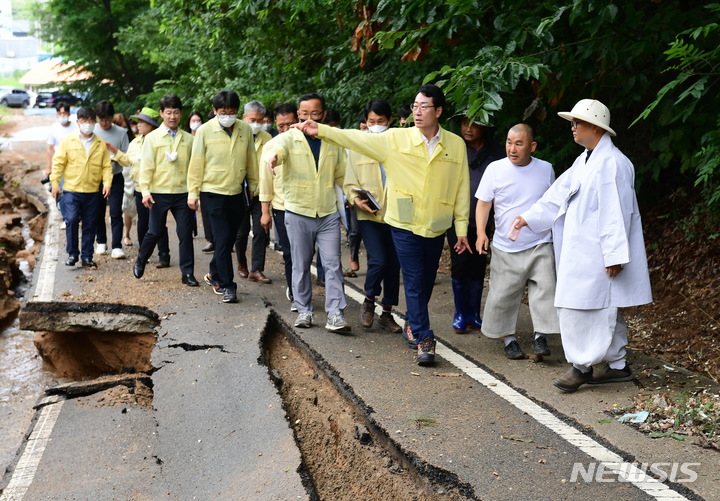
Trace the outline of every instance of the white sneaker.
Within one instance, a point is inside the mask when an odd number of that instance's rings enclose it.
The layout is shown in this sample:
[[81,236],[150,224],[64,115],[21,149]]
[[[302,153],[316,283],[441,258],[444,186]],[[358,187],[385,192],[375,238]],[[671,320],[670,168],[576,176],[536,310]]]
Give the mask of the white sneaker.
[[343,313],[339,311],[328,318],[325,328],[326,329],[333,332],[350,332],[351,328],[349,324],[345,321]]
[[113,248],[111,254],[111,258],[116,259],[124,259],[126,258],[126,254],[124,252],[121,248]]
[[96,251],[95,249],[95,254],[102,255],[106,255],[107,253],[107,245],[105,244],[97,244]]
[[66,222],[64,219],[61,224],[60,229],[66,229]]
[[312,312],[300,312],[295,322],[295,327],[304,328],[310,328],[312,325]]

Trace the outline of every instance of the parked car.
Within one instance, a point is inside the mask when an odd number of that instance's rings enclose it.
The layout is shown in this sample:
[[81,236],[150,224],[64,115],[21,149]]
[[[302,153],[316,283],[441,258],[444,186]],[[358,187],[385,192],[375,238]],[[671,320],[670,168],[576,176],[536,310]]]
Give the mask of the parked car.
[[38,93],[35,103],[35,107],[40,108],[52,108],[61,102],[65,102],[72,106],[81,106],[83,101],[82,98],[75,96],[69,93],[63,93],[59,91],[43,91]]
[[25,108],[29,106],[30,102],[30,97],[27,91],[23,89],[6,86],[2,86],[0,89],[0,105],[8,107],[20,107]]

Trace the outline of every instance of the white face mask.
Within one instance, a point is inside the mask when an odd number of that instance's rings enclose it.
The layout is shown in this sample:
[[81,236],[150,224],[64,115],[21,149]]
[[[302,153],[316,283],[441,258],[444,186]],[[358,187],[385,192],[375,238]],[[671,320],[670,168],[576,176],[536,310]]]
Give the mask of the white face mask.
[[67,125],[65,124],[69,123],[69,116],[65,116],[63,115],[57,117],[57,121],[62,125]]
[[232,126],[235,122],[237,118],[237,115],[225,115],[221,114],[219,115],[218,116],[218,121],[220,125],[226,128],[228,128]]
[[253,135],[255,135],[261,130],[262,126],[262,124],[258,123],[250,123],[247,125],[249,125],[252,131]]
[[90,135],[94,132],[95,124],[93,123],[81,123],[83,124],[79,124],[79,128],[82,133],[86,135]]
[[270,123],[264,123],[261,125],[261,129],[269,133],[272,129],[272,124]]
[[202,122],[191,122],[189,125],[190,129],[193,131],[197,130],[202,124]]
[[368,127],[368,131],[372,133],[381,133],[387,130],[388,129],[388,125],[373,125]]

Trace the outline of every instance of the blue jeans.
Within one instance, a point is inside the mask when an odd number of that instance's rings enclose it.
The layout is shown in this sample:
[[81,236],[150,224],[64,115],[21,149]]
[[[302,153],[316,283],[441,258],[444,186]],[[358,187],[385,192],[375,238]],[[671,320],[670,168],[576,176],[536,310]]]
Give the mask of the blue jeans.
[[367,272],[364,287],[365,293],[370,296],[378,296],[384,290],[384,294],[381,304],[394,306],[398,305],[400,280],[399,281],[400,266],[393,241],[391,227],[387,224],[366,220],[358,220],[359,230],[365,245],[367,256]]
[[407,310],[407,320],[414,334],[419,342],[428,337],[434,337],[430,324],[428,306],[432,293],[445,238],[444,235],[432,238],[421,237],[409,231],[392,227],[392,233],[393,239],[403,275]]
[[[97,209],[100,199],[97,192],[87,193],[82,193],[66,191],[63,193],[66,222],[66,249],[69,257],[76,258],[80,255],[81,259],[85,261],[92,260],[93,254],[93,244],[95,237],[95,225],[97,214]],[[82,221],[82,235],[81,250],[78,249],[78,225]]]

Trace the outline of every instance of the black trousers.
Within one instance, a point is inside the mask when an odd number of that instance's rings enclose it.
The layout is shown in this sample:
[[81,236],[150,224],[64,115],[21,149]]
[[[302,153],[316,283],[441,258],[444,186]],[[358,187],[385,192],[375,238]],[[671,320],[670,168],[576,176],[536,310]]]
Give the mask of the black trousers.
[[487,259],[487,255],[481,254],[474,249],[477,238],[477,231],[475,227],[468,227],[467,236],[469,245],[472,247],[473,252],[471,255],[467,250],[460,255],[454,250],[454,246],[457,242],[457,238],[453,225],[447,231],[447,240],[450,248],[451,266],[451,278],[455,280],[478,280],[483,281],[485,277]]
[[[150,211],[142,203],[142,193],[135,191],[134,195],[137,213],[137,224],[136,226],[138,238],[138,245],[140,248],[149,227],[149,219]],[[165,226],[163,233],[160,237],[157,244],[159,255],[169,255],[169,244],[167,228]]]
[[252,232],[253,230],[251,265],[249,268],[249,272],[264,271],[266,256],[266,252],[269,241],[269,237],[260,223],[262,212],[259,197],[256,196],[251,202],[243,217],[237,234],[237,238],[235,244],[235,250],[238,262],[247,266],[246,250],[252,220]]
[[179,241],[179,266],[183,275],[194,274],[194,254],[192,232],[194,211],[187,206],[187,193],[175,194],[157,194],[153,193],[152,196],[155,202],[154,206],[149,211],[149,228],[143,239],[138,255],[138,260],[143,263],[147,261],[164,233],[167,233],[166,225],[168,212],[171,212],[176,223],[176,230]]
[[96,222],[96,240],[98,244],[107,244],[107,231],[105,218],[106,214],[106,207],[109,206],[111,233],[111,249],[122,248],[122,238],[124,222],[123,223],[122,205],[124,194],[124,177],[122,173],[114,175],[112,180],[110,193],[107,199],[102,197],[102,182],[100,189],[100,197],[97,209]]
[[223,195],[207,192],[200,192],[200,204],[206,207],[212,229],[215,247],[213,256],[210,262],[209,271],[214,280],[218,281],[220,288],[236,290],[237,285],[234,281],[233,261],[231,253],[233,243],[237,236],[241,221],[246,211],[244,197],[242,193],[235,195]]
[[285,211],[273,209],[272,210],[273,217],[277,231],[280,247],[281,245],[287,286],[292,292],[292,261],[290,243],[285,225]]

